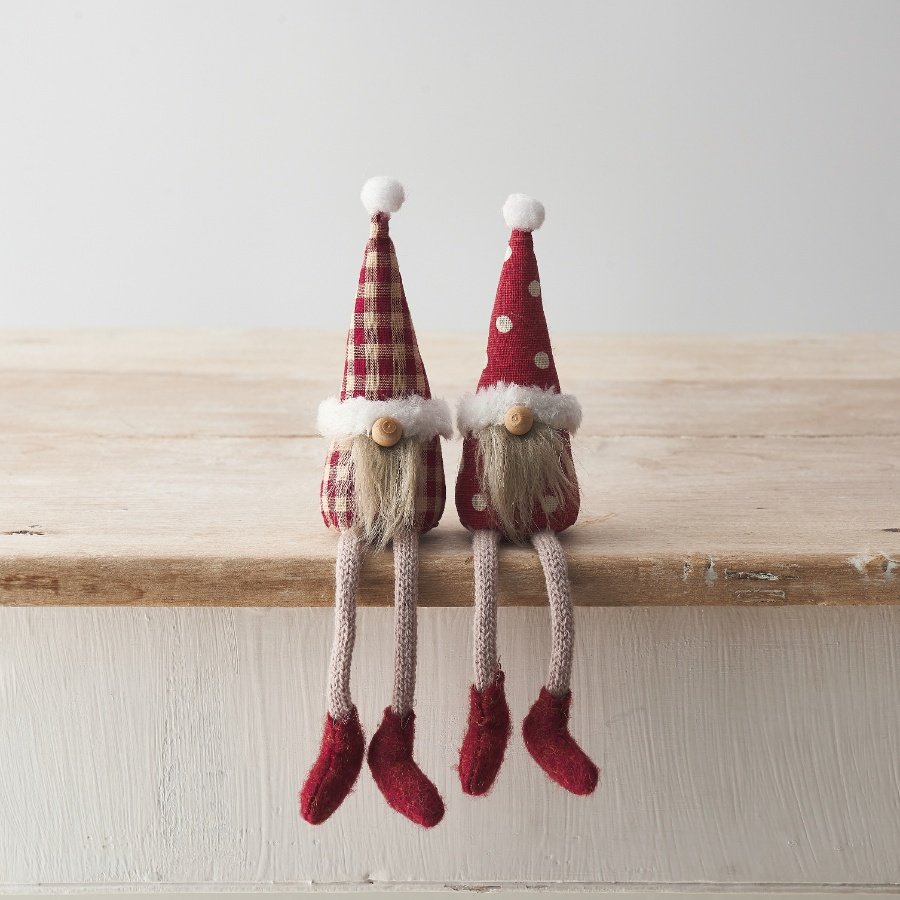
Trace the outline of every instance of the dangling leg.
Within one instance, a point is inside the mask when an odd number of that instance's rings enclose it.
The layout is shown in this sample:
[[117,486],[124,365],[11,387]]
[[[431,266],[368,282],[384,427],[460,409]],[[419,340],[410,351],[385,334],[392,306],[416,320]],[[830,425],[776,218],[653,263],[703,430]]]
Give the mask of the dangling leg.
[[393,703],[385,710],[383,720],[369,745],[368,760],[374,780],[390,806],[417,824],[427,827],[437,825],[444,815],[443,802],[436,788],[413,760],[413,750],[415,714],[412,709],[415,689],[417,625],[416,612],[418,581],[418,532],[404,531],[394,536],[395,578],[395,643]]
[[409,531],[397,535],[394,540],[395,576],[394,643],[394,676],[391,709],[404,723],[413,712],[417,659],[417,614],[419,538],[417,533]]
[[365,740],[350,693],[350,670],[355,637],[356,599],[363,548],[358,538],[350,532],[342,532],[339,539],[337,556],[334,631],[328,683],[328,709],[319,754],[307,777],[300,794],[301,815],[310,824],[320,824],[329,818],[341,804],[353,786],[361,768],[365,747]]
[[464,793],[477,796],[487,793],[492,786],[502,764],[510,732],[510,714],[504,691],[504,675],[499,666],[496,647],[497,613],[497,550],[498,534],[492,530],[477,530],[473,534],[475,597],[474,620],[474,658],[475,682],[470,688],[470,706],[467,729],[459,755],[459,776]]
[[574,638],[574,621],[567,564],[560,542],[554,533],[546,531],[534,535],[532,539],[544,571],[551,613],[552,646],[550,670],[547,682],[523,723],[523,737],[529,753],[550,778],[574,794],[585,795],[593,793],[599,777],[598,769],[569,733],[568,724],[571,699],[570,683]]

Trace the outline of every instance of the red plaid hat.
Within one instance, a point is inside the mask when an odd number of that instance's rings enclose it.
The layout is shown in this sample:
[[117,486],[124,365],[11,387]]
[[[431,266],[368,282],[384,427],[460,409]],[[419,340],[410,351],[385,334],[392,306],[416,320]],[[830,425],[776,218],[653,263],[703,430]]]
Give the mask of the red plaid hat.
[[389,234],[390,212],[398,209],[403,200],[403,188],[394,181],[399,193],[396,202],[380,203],[388,209],[371,209],[371,229],[359,278],[352,326],[348,334],[345,365],[340,400],[361,397],[371,400],[385,400],[414,394],[426,399],[431,397],[428,380],[421,358],[403,286],[393,242]]
[[[527,405],[536,420],[568,434],[576,431],[581,422],[581,408],[575,396],[560,393],[560,387],[542,303],[542,292],[532,234],[544,221],[544,207],[540,202],[522,194],[509,195],[503,209],[504,218],[511,232],[491,315],[486,363],[475,393],[461,398],[458,411],[458,426],[464,437],[463,457],[457,485],[457,505],[462,523],[471,529],[495,527],[489,501],[481,490],[477,473],[477,445],[472,435],[484,427],[502,424],[507,410],[514,405]],[[568,509],[536,509],[533,518],[534,531],[548,527],[558,531],[573,523],[578,511],[576,502]]]
[[341,528],[351,527],[353,486],[348,453],[337,445],[342,437],[370,433],[375,421],[388,415],[402,424],[404,436],[420,440],[425,468],[422,531],[436,525],[443,508],[444,484],[438,436],[452,436],[451,412],[445,401],[432,398],[404,291],[394,246],[389,234],[390,214],[399,210],[406,197],[402,185],[391,178],[371,178],[362,188],[361,199],[371,216],[371,227],[358,282],[352,325],[348,332],[341,395],[323,401],[319,408],[318,423],[320,433],[335,440],[327,461],[321,496],[323,517],[329,526]]

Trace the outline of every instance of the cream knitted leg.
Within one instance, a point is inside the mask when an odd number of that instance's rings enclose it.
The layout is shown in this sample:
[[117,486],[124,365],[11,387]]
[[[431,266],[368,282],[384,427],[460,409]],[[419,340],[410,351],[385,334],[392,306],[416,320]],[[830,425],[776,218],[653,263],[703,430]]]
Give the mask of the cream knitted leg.
[[561,545],[555,533],[546,531],[532,535],[532,542],[538,553],[544,572],[550,608],[552,646],[550,667],[546,687],[547,691],[555,697],[562,697],[569,691],[573,656],[574,634],[574,620],[567,562]]
[[350,715],[354,708],[350,692],[350,678],[352,655],[355,641],[356,601],[363,547],[358,537],[346,531],[340,534],[337,551],[334,632],[328,679],[328,711],[334,721],[342,721]]
[[395,642],[393,698],[391,708],[402,720],[412,709],[415,690],[417,633],[417,606],[419,534],[409,529],[396,533],[393,539],[395,574],[395,616],[394,620]]
[[480,691],[487,687],[494,679],[499,668],[497,657],[497,576],[498,568],[497,555],[498,533],[487,529],[480,529],[473,532],[473,546],[475,593],[474,620],[474,658],[475,688]]

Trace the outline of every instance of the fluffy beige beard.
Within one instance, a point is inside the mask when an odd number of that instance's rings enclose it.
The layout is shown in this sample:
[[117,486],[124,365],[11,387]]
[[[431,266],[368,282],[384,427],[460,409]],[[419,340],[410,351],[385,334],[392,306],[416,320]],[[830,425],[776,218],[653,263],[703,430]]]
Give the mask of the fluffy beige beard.
[[403,438],[392,447],[380,447],[369,435],[356,435],[343,442],[350,451],[354,489],[354,528],[365,541],[380,549],[385,547],[400,529],[416,529],[418,493],[423,477],[421,442]]
[[542,423],[535,423],[526,435],[518,436],[510,434],[503,425],[489,426],[476,433],[478,448],[478,474],[482,488],[489,500],[493,513],[509,539],[521,544],[532,532],[532,511],[544,498],[554,498],[560,508],[578,497],[577,478],[562,433]]

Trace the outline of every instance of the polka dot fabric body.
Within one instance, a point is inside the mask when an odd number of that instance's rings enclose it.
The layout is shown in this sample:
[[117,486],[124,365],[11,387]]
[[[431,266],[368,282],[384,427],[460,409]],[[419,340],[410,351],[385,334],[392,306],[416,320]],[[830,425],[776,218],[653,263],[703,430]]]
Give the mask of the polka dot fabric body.
[[[479,389],[491,387],[501,382],[561,391],[543,308],[540,279],[531,233],[514,229],[511,234],[491,315],[486,364],[478,384]],[[483,491],[478,471],[478,444],[476,438],[467,433],[464,438],[462,459],[456,486],[456,504],[461,523],[470,530],[489,528],[502,531],[491,510],[490,497]],[[578,497],[566,504],[556,505],[554,498],[547,498],[536,504],[531,517],[532,532],[548,529],[558,532],[573,525],[579,512]],[[563,431],[566,452],[571,459],[570,435]]]
[[[394,246],[389,234],[389,217],[381,212],[372,216],[370,233],[359,278],[352,325],[348,333],[346,355],[340,400],[361,397],[371,400],[389,400],[415,395],[427,399],[431,398],[429,383],[421,358],[403,286]],[[322,518],[329,528],[348,530],[353,524],[353,485],[350,453],[335,442],[328,453],[320,493]],[[424,475],[417,504],[421,532],[436,527],[443,512],[446,492],[439,436],[420,446]]]
[[[462,459],[456,485],[456,504],[461,523],[469,530],[486,529],[502,531],[491,510],[489,497],[483,492],[477,469],[477,439],[469,434],[464,438]],[[577,496],[572,502],[556,506],[553,498],[548,498],[533,508],[531,520],[531,533],[549,529],[559,533],[574,524],[579,512],[579,501]],[[566,437],[566,451],[571,459],[571,450],[567,434]]]

